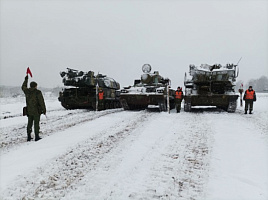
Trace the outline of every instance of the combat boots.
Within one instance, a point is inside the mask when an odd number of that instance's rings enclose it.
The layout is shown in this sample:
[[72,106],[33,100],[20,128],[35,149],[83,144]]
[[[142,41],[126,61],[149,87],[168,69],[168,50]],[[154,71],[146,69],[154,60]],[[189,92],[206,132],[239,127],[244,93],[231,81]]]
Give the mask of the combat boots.
[[247,114],[247,110],[246,109],[244,114]]
[[31,141],[33,138],[31,136],[31,132],[28,132],[27,135],[27,142]]
[[43,138],[37,137],[36,136],[35,141],[41,140]]
[[249,114],[252,114],[252,111],[250,109]]

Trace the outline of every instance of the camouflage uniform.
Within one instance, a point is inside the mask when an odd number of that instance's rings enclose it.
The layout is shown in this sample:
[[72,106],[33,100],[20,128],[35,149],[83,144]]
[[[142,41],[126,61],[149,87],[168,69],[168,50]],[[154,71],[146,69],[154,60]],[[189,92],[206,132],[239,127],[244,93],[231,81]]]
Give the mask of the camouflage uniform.
[[26,75],[25,80],[22,85],[22,89],[25,94],[26,98],[27,112],[28,121],[27,128],[27,134],[28,138],[27,141],[29,141],[32,139],[31,137],[32,127],[34,122],[35,141],[37,141],[40,139],[39,134],[40,127],[39,125],[40,119],[40,115],[42,114],[46,114],[46,108],[43,96],[41,91],[37,89],[36,88],[37,84],[35,82],[31,82],[31,88],[27,88],[28,80],[28,75],[27,77]]

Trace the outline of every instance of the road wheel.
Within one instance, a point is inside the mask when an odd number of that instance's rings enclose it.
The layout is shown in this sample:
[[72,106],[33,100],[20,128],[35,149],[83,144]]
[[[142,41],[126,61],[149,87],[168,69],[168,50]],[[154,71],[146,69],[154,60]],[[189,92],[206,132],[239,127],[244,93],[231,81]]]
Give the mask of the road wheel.
[[186,112],[190,112],[191,110],[191,101],[189,100],[185,100],[184,103],[184,111]]
[[110,107],[110,105],[107,101],[105,104],[105,109],[109,109]]

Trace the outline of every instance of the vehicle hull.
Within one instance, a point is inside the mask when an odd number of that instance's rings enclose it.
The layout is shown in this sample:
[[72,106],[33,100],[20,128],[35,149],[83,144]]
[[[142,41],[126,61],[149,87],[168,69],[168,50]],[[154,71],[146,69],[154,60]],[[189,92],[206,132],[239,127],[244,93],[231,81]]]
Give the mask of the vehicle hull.
[[186,96],[184,97],[185,101],[191,101],[191,105],[194,106],[228,106],[230,101],[237,100],[239,96],[240,95],[221,95],[218,94],[214,95],[196,95]]

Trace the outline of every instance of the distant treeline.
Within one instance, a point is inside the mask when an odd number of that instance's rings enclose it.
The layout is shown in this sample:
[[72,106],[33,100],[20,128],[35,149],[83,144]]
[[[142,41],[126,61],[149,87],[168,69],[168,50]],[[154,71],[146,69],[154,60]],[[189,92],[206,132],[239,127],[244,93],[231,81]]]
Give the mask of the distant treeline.
[[[22,95],[24,96],[24,94],[20,87],[16,86],[17,87],[7,86],[0,86],[0,98],[7,97],[18,97]],[[42,91],[43,95],[49,95],[58,96],[59,92],[63,89],[61,87],[51,88],[46,88],[38,87],[38,89]]]
[[[246,83],[245,83],[242,81],[241,80],[237,81],[236,87],[236,91],[234,92],[238,92],[238,90],[241,86],[241,83],[245,84],[243,86],[244,90],[246,89],[251,85],[256,92],[268,92],[268,79],[266,76],[262,76],[258,79],[252,79]],[[4,86],[0,86],[0,98],[7,97],[17,97],[23,95],[24,95],[20,87]],[[45,95],[51,95],[58,96],[59,93],[62,89],[62,87],[50,88],[44,88],[40,87],[37,89],[40,89],[43,93]]]
[[242,80],[237,81],[236,88],[236,93],[240,87],[242,83],[244,84],[243,89],[244,87],[244,90],[248,88],[250,86],[252,86],[255,91],[258,92],[268,92],[268,78],[266,76],[262,76],[258,79],[253,79],[249,80],[246,84],[241,81]]

